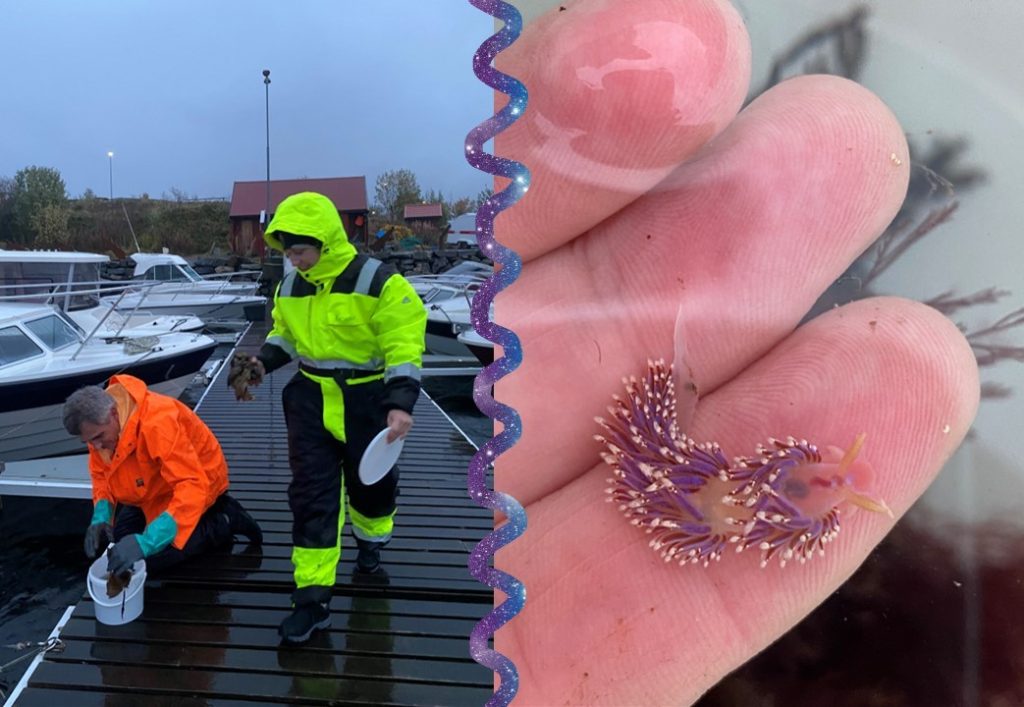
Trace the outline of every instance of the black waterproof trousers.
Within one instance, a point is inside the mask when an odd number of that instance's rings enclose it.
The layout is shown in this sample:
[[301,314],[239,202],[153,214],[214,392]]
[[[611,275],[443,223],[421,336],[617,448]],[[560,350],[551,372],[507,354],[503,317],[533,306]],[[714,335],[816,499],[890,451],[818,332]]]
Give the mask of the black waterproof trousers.
[[[344,510],[342,499],[346,494],[353,534],[360,540],[383,543],[390,539],[398,489],[399,470],[396,465],[383,479],[372,485],[364,485],[358,478],[359,463],[365,450],[374,437],[386,427],[386,412],[383,408],[384,385],[382,380],[351,383],[341,375],[328,384],[340,386],[343,408],[345,441],[340,440],[326,428],[323,385],[300,372],[283,389],[283,404],[288,432],[289,456],[292,478],[288,491],[289,503],[293,516],[293,559],[296,587],[293,600],[296,605],[330,599],[340,555]],[[335,413],[336,407],[328,406],[327,414]]]
[[[221,495],[201,517],[185,546],[180,550],[171,545],[145,559],[147,572],[151,575],[173,566],[187,559],[224,546],[232,541],[231,523],[224,507],[227,497],[226,493]],[[130,534],[144,533],[147,518],[139,508],[127,505],[117,505],[113,533],[115,542]]]

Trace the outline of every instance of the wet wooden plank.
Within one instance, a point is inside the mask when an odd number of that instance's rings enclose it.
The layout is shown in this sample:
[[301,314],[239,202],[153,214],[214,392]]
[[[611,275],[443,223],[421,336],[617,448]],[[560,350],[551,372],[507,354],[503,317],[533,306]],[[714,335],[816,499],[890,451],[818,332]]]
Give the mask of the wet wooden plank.
[[31,685],[41,687],[51,687],[72,684],[84,690],[99,689],[128,692],[136,696],[136,704],[149,704],[152,695],[196,697],[326,705],[480,705],[490,696],[491,689],[444,684],[362,679],[348,676],[345,662],[332,660],[315,663],[309,660],[275,673],[154,667],[135,664],[84,664],[44,662],[37,669]]
[[[141,618],[123,626],[108,626],[96,622],[90,612],[84,612],[81,618],[71,617],[62,633],[62,638],[69,642],[87,641],[94,659],[101,661],[119,661],[113,653],[102,655],[90,647],[107,640],[112,644],[129,641],[145,646],[171,645],[184,655],[197,645],[262,649],[280,647],[277,625],[287,612],[283,606],[280,611],[269,611],[260,625],[201,624],[190,621],[153,621]],[[409,635],[383,632],[377,634],[355,631],[345,615],[331,618],[341,625],[316,634],[316,640],[299,647],[281,647],[282,652],[310,649],[310,645],[334,652],[426,660],[460,660],[468,656],[468,641],[460,637]],[[384,615],[373,618],[383,625],[391,618]],[[62,655],[48,656],[48,660],[62,660]],[[357,617],[357,621],[370,621],[365,617]],[[141,661],[125,660],[131,664]]]
[[[17,702],[18,707],[60,707],[66,705],[75,705],[75,707],[139,707],[140,703],[139,698],[132,692],[114,693],[96,690],[84,692],[75,687],[68,689],[31,687],[23,692]],[[254,703],[252,699],[234,700],[209,699],[202,697],[158,695],[148,695],[144,703],[146,707],[251,707]],[[263,703],[274,704],[270,700]]]
[[[112,641],[97,640],[91,642],[71,641],[63,653],[55,658],[54,662],[86,663],[99,659],[115,662],[156,667],[177,667],[193,669],[247,671],[289,673],[295,666],[318,665],[335,667],[343,663],[349,677],[381,680],[386,679],[426,683],[439,683],[472,687],[485,687],[490,673],[479,666],[474,669],[457,660],[428,660],[397,657],[388,652],[386,643],[381,639],[382,649],[374,654],[363,654],[350,650],[327,650],[307,647],[283,649],[277,647],[253,648]],[[313,643],[324,642],[316,638]]]
[[[266,541],[260,549],[240,543],[178,567],[147,582],[143,616],[127,626],[106,626],[97,622],[91,600],[81,601],[62,630],[65,651],[48,654],[32,675],[17,705],[152,705],[236,707],[243,704],[482,705],[492,694],[493,673],[470,659],[468,635],[492,606],[492,592],[468,575],[468,554],[493,526],[491,513],[474,505],[466,492],[466,470],[476,451],[425,396],[416,404],[416,423],[400,458],[401,492],[393,540],[382,552],[385,574],[368,577],[351,572],[356,549],[347,524],[343,531],[342,556],[331,606],[333,625],[302,646],[281,646],[276,628],[291,608],[291,515],[286,500],[290,474],[280,394],[291,373],[282,369],[256,390],[255,401],[237,403],[221,377],[212,386],[198,411],[221,441],[230,467],[231,493],[247,507],[263,528]],[[253,351],[262,335],[254,328],[244,346]]]
[[[356,598],[349,596],[334,596],[330,605],[333,611],[350,611],[354,602],[358,602],[360,612],[373,614],[380,613],[408,616],[431,616],[474,619],[480,615],[480,607],[478,603],[450,601],[433,601],[393,598]],[[199,604],[231,607],[280,608],[280,594],[248,590],[236,591],[228,589],[195,587],[177,587],[173,592],[151,593],[147,596],[147,605],[165,604],[191,606]]]

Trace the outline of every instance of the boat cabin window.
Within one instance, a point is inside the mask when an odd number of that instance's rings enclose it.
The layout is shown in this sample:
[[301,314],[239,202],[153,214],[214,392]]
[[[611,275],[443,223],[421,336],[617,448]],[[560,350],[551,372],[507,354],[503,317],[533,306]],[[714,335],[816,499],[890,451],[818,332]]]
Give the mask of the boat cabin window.
[[167,281],[171,281],[181,279],[179,275],[175,270],[174,266],[167,264],[159,264],[153,266],[144,273],[144,280]]
[[165,263],[163,264],[155,264],[145,271],[143,279],[163,282],[174,281],[188,281],[197,282],[203,280],[202,276],[195,272],[188,264]]
[[12,363],[29,359],[44,353],[22,330],[13,326],[0,328],[0,366],[4,366]]
[[98,304],[97,283],[100,279],[99,262],[73,262],[54,260],[39,262],[0,262],[0,295],[17,295],[17,301],[39,303],[51,302],[63,308],[74,310],[94,307]]
[[446,291],[440,288],[436,287],[429,289],[426,293],[421,295],[421,301],[425,304],[432,302],[434,300],[438,298]]
[[54,314],[38,319],[26,322],[26,327],[48,347],[55,350],[71,344],[79,343],[78,333],[66,321]]

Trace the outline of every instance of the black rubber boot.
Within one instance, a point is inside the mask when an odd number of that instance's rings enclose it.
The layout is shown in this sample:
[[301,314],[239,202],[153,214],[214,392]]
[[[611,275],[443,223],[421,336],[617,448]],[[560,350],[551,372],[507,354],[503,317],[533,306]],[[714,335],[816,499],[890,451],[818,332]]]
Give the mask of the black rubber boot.
[[254,544],[261,545],[263,540],[262,530],[257,523],[238,501],[224,493],[222,497],[224,503],[223,508],[230,521],[232,535],[241,535]]
[[357,571],[367,574],[373,574],[381,570],[380,554],[380,550],[385,543],[367,541],[362,539],[356,538],[358,549],[356,564]]
[[292,644],[300,644],[309,640],[315,630],[329,628],[331,621],[328,604],[316,602],[295,606],[291,614],[283,620],[279,628],[279,634],[284,642]]

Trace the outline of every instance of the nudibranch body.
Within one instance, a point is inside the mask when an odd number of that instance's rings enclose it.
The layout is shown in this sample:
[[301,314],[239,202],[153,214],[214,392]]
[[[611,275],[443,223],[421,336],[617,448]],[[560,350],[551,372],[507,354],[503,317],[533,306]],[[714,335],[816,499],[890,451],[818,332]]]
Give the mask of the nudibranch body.
[[606,434],[595,437],[608,448],[601,458],[614,470],[608,493],[632,524],[652,535],[650,545],[668,562],[704,564],[719,560],[731,544],[738,553],[748,548],[760,549],[762,568],[777,556],[782,567],[791,560],[805,563],[838,535],[841,508],[848,504],[892,515],[883,501],[872,496],[873,471],[867,463],[856,458],[865,438],[861,434],[847,452],[831,446],[822,450],[802,439],[770,440],[752,456],[728,458],[716,443],[699,443],[684,434],[677,419],[673,368],[662,361],[650,362],[644,379],[625,379],[627,398],[615,397],[610,420],[598,419]]

